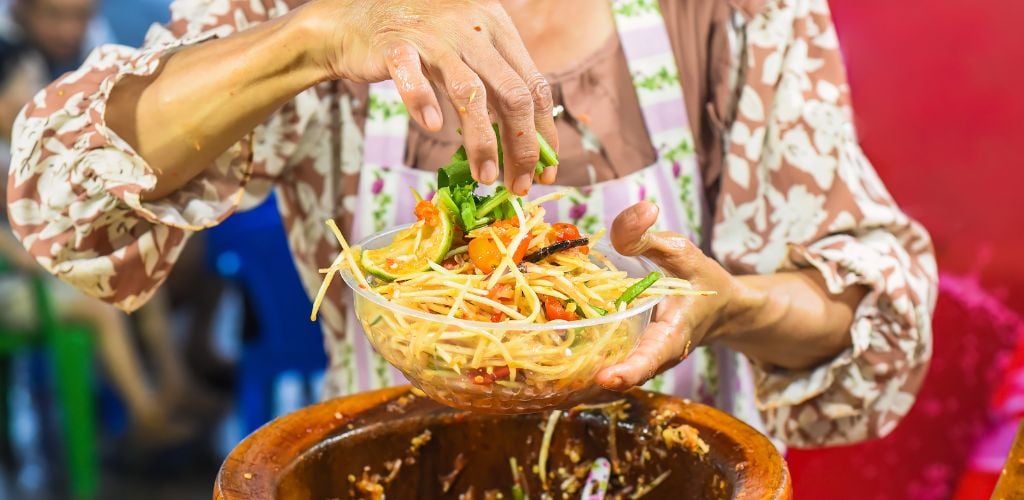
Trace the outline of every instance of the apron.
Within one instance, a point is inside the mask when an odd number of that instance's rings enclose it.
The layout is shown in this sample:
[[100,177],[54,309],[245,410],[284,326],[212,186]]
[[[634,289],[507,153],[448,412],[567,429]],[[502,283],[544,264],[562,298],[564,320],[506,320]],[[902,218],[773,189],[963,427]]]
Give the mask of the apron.
[[[533,186],[528,197],[534,198],[567,188],[572,194],[544,205],[548,222],[574,222],[585,235],[609,226],[620,212],[643,199],[660,205],[660,216],[655,228],[684,234],[700,246],[705,203],[703,187],[675,59],[657,2],[612,1],[618,34],[627,60],[650,139],[658,154],[656,162],[629,175],[583,187]],[[436,173],[404,166],[409,117],[392,81],[370,84],[367,118],[364,131],[364,164],[361,171],[351,237],[353,242],[388,228],[415,221],[409,187],[430,196],[436,191]],[[764,430],[754,404],[752,374],[743,357],[725,348],[697,348],[686,361],[648,382],[644,388],[696,400],[719,407]],[[345,308],[346,346],[331,351],[343,353],[349,358],[333,365],[342,368],[330,385],[348,393],[405,383],[404,376],[374,352],[355,317],[350,294]]]

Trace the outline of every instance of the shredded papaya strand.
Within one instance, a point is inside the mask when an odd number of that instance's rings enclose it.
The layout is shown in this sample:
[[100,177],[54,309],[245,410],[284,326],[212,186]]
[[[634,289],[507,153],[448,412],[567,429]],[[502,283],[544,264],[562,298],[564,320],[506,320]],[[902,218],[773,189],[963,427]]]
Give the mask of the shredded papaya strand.
[[335,271],[329,272],[325,277],[324,281],[321,285],[314,302],[310,317],[311,321],[316,321],[317,315],[328,290],[333,281],[333,277],[336,271],[340,269],[340,260],[343,256],[348,262],[350,267],[350,271],[355,275],[360,284],[369,290],[370,288],[361,270],[351,255],[352,251],[342,233],[332,218],[325,222],[337,239],[342,249],[342,251],[331,266]]
[[[400,314],[405,327],[389,314],[389,320],[377,325],[375,332],[383,349],[398,349],[409,359],[433,359],[436,364],[428,376],[442,376],[446,370],[454,376],[475,365],[482,368],[508,367],[510,376],[497,382],[496,389],[519,387],[524,384],[542,391],[567,387],[592,376],[595,364],[629,351],[628,323],[620,320],[612,324],[586,327],[582,343],[576,344],[578,329],[565,327],[566,323],[556,322],[548,329],[483,329],[491,338],[475,330],[441,325],[421,318]],[[588,258],[568,256],[541,265],[525,264],[521,267],[515,265],[509,252],[513,247],[496,238],[504,248],[501,271],[490,275],[479,273],[468,261],[450,270],[436,263],[428,269],[375,288],[385,299],[425,312],[444,315],[454,310],[465,319],[488,322],[496,310],[505,315],[504,321],[534,325],[546,323],[537,293],[568,299],[577,297],[565,306],[588,315],[588,305],[606,306],[637,280],[602,264],[600,257]],[[546,225],[539,208],[522,219],[517,218],[520,232],[515,236],[530,239],[527,245],[540,247],[546,243]],[[663,278],[641,295],[666,295],[692,293],[692,286],[683,280]],[[499,303],[486,296],[491,282],[513,285],[511,301]],[[485,227],[480,233],[498,236]],[[523,321],[507,312],[518,311]],[[516,377],[525,370],[525,380]],[[364,312],[360,318],[372,317]],[[564,287],[569,294],[559,292]],[[494,306],[505,306],[507,311]]]
[[531,201],[526,202],[529,208],[540,207],[544,203],[551,201],[557,200],[569,195],[569,190],[561,190],[537,198]]
[[339,270],[340,266],[344,259],[346,253],[342,252],[336,257],[334,262],[327,272],[315,297],[310,316],[310,321],[316,321],[320,307],[333,280],[335,273]]

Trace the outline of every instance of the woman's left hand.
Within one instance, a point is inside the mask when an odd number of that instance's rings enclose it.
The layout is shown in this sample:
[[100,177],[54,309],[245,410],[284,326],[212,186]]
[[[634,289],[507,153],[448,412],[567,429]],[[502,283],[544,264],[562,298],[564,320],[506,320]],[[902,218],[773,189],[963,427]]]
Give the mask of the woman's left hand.
[[624,256],[640,255],[649,258],[670,274],[690,281],[696,289],[715,291],[715,296],[668,296],[657,308],[654,319],[645,331],[637,348],[625,361],[602,370],[597,376],[597,382],[606,389],[622,391],[642,384],[660,372],[673,366],[686,358],[693,349],[746,322],[744,313],[754,308],[756,294],[749,290],[717,262],[707,256],[689,239],[677,233],[648,231],[658,217],[658,206],[645,202],[641,202],[627,209],[616,218],[611,228],[611,240],[616,250]]

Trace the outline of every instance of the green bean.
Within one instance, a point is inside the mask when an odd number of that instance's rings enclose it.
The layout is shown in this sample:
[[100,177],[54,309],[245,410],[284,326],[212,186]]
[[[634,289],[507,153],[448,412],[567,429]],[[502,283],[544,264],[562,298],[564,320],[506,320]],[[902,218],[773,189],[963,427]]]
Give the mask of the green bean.
[[[608,311],[600,307],[588,304],[588,306],[596,312],[601,316],[604,316],[608,314]],[[570,300],[566,303],[568,304],[575,304],[575,301],[571,300]],[[579,307],[578,303],[576,307]]]
[[494,195],[485,201],[482,205],[478,206],[476,216],[480,218],[488,215],[511,197],[511,192],[502,186],[497,189]]
[[547,167],[558,165],[558,156],[542,135],[538,131],[537,136],[539,146],[540,158],[546,168]]
[[616,308],[620,307],[623,304],[628,304],[637,298],[637,297],[661,278],[661,274],[657,272],[653,272],[642,279],[625,290],[621,296],[615,301]]

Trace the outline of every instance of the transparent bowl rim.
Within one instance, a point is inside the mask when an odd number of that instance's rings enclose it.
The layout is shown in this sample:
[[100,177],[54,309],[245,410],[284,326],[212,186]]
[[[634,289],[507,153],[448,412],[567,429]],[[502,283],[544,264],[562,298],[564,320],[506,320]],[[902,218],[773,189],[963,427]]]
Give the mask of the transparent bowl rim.
[[[656,306],[663,300],[664,296],[646,298],[634,307],[605,316],[572,321],[557,321],[539,324],[508,321],[497,323],[459,319],[416,310],[405,306],[392,303],[377,293],[361,288],[351,271],[346,270],[340,273],[344,281],[354,292],[363,298],[390,310],[421,319],[459,327],[469,330],[508,330],[525,331],[592,327],[622,321],[644,313]],[[373,234],[356,243],[354,247],[362,248],[369,241],[388,236],[408,228],[412,224],[407,224]],[[664,271],[652,261],[642,256],[622,256],[631,259],[635,259],[652,272],[656,271],[665,275]],[[607,242],[601,241],[594,246],[604,253],[615,252]]]

